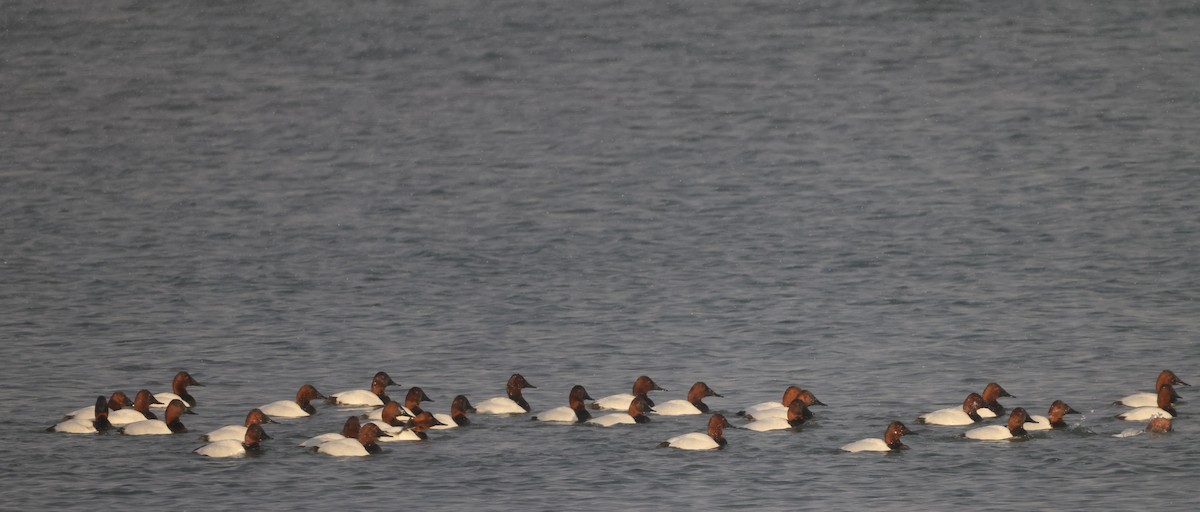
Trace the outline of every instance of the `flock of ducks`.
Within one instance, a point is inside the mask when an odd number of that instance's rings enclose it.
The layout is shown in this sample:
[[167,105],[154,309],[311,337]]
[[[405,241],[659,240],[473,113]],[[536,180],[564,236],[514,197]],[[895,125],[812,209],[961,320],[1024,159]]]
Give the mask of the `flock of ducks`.
[[[435,414],[420,407],[430,399],[419,386],[408,389],[401,404],[387,396],[387,388],[398,384],[385,372],[375,373],[369,388],[324,395],[309,383],[301,386],[293,400],[279,400],[251,410],[242,424],[225,426],[200,436],[207,443],[193,452],[208,457],[237,457],[256,452],[269,437],[261,425],[283,419],[305,417],[317,413],[312,401],[322,399],[338,407],[371,408],[367,414],[349,416],[340,432],[325,433],[302,442],[300,446],[331,456],[365,456],[381,452],[378,442],[428,440],[428,431],[468,426],[471,422],[467,414],[526,414],[532,410],[521,390],[535,387],[519,374],[513,374],[507,382],[506,396],[490,398],[474,405],[462,394],[453,399],[449,414]],[[46,431],[80,434],[97,434],[114,430],[125,435],[162,435],[188,432],[181,420],[197,403],[188,390],[188,386],[203,386],[187,372],[179,372],[173,379],[171,392],[153,394],[143,388],[131,400],[120,390],[108,397],[98,396],[94,405],[74,411]],[[593,399],[582,385],[573,385],[568,394],[568,405],[540,412],[531,420],[562,423],[584,423],[603,427],[651,422],[650,413],[666,416],[703,415],[711,412],[703,399],[722,396],[700,381],[691,386],[686,398],[657,404],[648,396],[653,391],[666,391],[645,375],[636,378],[630,393]],[[735,414],[749,423],[736,427],[722,414],[712,412],[705,431],[668,438],[657,446],[691,450],[711,450],[726,447],[725,428],[738,428],[754,431],[797,429],[814,417],[811,407],[825,405],[810,391],[789,385],[781,401],[760,403]],[[1163,370],[1156,379],[1155,392],[1135,393],[1113,403],[1132,408],[1116,417],[1128,421],[1148,421],[1145,432],[1169,432],[1179,396],[1173,386],[1189,386],[1169,370]],[[1079,413],[1062,401],[1053,401],[1046,416],[1028,414],[1021,406],[1009,412],[1005,425],[985,425],[965,431],[964,438],[995,441],[1021,438],[1031,431],[1067,428],[1064,415]],[[998,399],[1012,396],[997,383],[989,383],[981,393],[969,393],[961,406],[938,410],[917,417],[917,424],[945,426],[968,426],[1006,414]],[[891,421],[881,438],[868,438],[840,447],[847,452],[884,452],[908,448],[901,441],[903,436],[917,434],[899,421]],[[594,410],[620,411],[593,417]],[[162,408],[160,420],[154,411]]]

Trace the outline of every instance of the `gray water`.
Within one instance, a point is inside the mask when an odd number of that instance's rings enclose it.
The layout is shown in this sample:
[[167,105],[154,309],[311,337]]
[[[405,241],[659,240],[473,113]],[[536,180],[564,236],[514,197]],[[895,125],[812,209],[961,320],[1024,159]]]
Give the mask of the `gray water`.
[[[1112,399],[1149,389],[1163,367],[1200,381],[1199,211],[1200,7],[1196,2],[239,2],[16,2],[0,5],[0,464],[0,509],[491,509],[1033,510],[1146,509],[1192,503],[1200,457],[1194,391],[1185,387],[1175,433],[1112,438],[1134,424],[1115,420]],[[677,399],[698,379],[725,395],[708,403],[728,414],[801,384],[828,404],[802,432],[729,431],[721,453],[653,449],[662,439],[703,428],[703,417],[678,417],[611,429],[538,424],[526,417],[475,416],[474,424],[358,461],[319,456],[293,446],[305,437],[338,429],[349,413],[324,404],[316,416],[272,426],[264,455],[217,461],[193,455],[197,433],[240,421],[250,407],[292,396],[303,382],[330,392],[364,387],[377,370],[425,389],[441,412],[458,393],[477,401],[501,394],[508,375],[521,371],[537,388],[526,393],[535,411],[563,405],[570,385],[584,384],[594,397],[626,391],[636,375],[650,374]],[[116,389],[166,391],[172,374],[185,368],[203,383],[190,434],[143,438],[42,433],[62,415]],[[1081,410],[1069,429],[1014,443],[978,443],[957,437],[965,429],[912,426],[917,414],[956,404],[991,380],[1017,396],[1003,401],[1042,414],[1054,398]],[[846,454],[838,446],[881,433],[893,418],[920,431],[899,454]]]

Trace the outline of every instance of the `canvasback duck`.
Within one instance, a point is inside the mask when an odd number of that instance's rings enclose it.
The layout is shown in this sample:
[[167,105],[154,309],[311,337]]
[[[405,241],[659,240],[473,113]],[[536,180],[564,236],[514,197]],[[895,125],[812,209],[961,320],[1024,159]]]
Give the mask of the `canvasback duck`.
[[95,403],[92,409],[92,418],[86,419],[80,415],[76,415],[72,418],[66,419],[55,425],[46,429],[45,431],[81,434],[94,434],[107,432],[112,426],[108,419],[109,410],[107,401],[104,396],[100,395],[96,399]]
[[1029,415],[1034,422],[1025,426],[1026,431],[1036,431],[1066,428],[1068,425],[1063,418],[1066,414],[1081,414],[1061,400],[1055,400],[1050,407],[1047,416],[1037,415]]
[[294,401],[286,400],[281,400],[261,406],[260,408],[264,413],[273,418],[293,418],[306,417],[316,413],[316,409],[309,403],[313,400],[326,398],[313,386],[309,384],[305,384],[298,390]]
[[412,441],[428,440],[426,431],[433,427],[438,426],[443,424],[428,411],[424,411],[407,421],[405,425],[397,430],[389,430],[390,437],[379,439],[383,442]]
[[987,404],[979,393],[970,393],[959,407],[941,409],[924,415],[917,418],[917,423],[922,424],[946,426],[954,426],[969,425],[982,420],[981,411],[986,409]]
[[350,416],[346,421],[341,432],[336,432],[323,434],[310,438],[299,444],[302,447],[315,447],[328,442],[343,439],[357,439],[359,433],[361,429],[359,418],[356,416]]
[[210,442],[214,442],[226,440],[240,441],[245,438],[247,430],[249,427],[266,423],[275,423],[270,417],[263,413],[261,409],[256,408],[249,411],[242,425],[229,425],[217,429],[200,436],[200,440]]
[[[114,391],[106,401],[107,410],[110,414],[114,411],[120,410],[124,407],[135,405],[123,391]],[[94,417],[95,409],[94,404],[76,410],[67,414],[62,418],[65,420],[78,417],[80,419],[86,421],[91,421]]]
[[341,406],[356,406],[381,407],[390,401],[385,389],[389,386],[398,385],[386,372],[380,371],[375,374],[371,381],[369,390],[360,389],[340,392],[331,394],[328,400],[332,403]]
[[[397,402],[391,401],[380,410],[380,419],[369,421],[380,427],[385,432],[392,433],[394,427],[403,427],[411,416],[407,414],[406,409]],[[400,430],[398,428],[394,431]]]
[[983,440],[1007,440],[1027,435],[1025,424],[1033,422],[1023,408],[1017,407],[1012,410],[1007,421],[1007,425],[989,425],[969,430],[962,435],[968,439]]
[[523,397],[522,390],[526,388],[537,388],[532,385],[520,374],[513,374],[509,379],[506,386],[507,397],[500,397],[490,398],[475,405],[478,414],[522,414],[530,411],[530,405]]
[[1158,435],[1172,431],[1172,418],[1162,417],[1151,418],[1147,425],[1143,428],[1126,429],[1119,433],[1113,435],[1113,437],[1121,438],[1137,436],[1147,432],[1153,435]]
[[543,412],[531,419],[535,420],[552,422],[571,423],[580,423],[588,421],[592,417],[585,404],[584,400],[594,400],[582,385],[575,385],[570,390],[568,396],[569,405],[548,410]]
[[655,405],[648,395],[652,391],[656,390],[663,391],[668,391],[658,386],[650,377],[643,375],[636,378],[632,388],[632,394],[621,394],[611,395],[600,399],[593,402],[590,407],[594,409],[617,410],[623,410],[627,408],[632,400],[637,396],[644,396],[647,402],[649,407],[653,408]]
[[659,444],[658,448],[671,447],[686,450],[705,450],[722,449],[728,444],[724,436],[724,429],[731,426],[722,414],[713,414],[708,420],[706,433],[689,433],[671,438]]
[[403,414],[410,417],[414,417],[425,411],[419,404],[423,402],[434,402],[420,387],[413,386],[406,394],[402,410]]
[[113,426],[122,426],[139,421],[150,419],[157,419],[156,415],[149,410],[151,406],[160,403],[148,389],[141,389],[135,396],[132,408],[124,408],[114,411],[110,410],[109,419]]
[[164,416],[164,420],[150,419],[131,423],[120,428],[120,432],[126,435],[162,435],[184,433],[188,431],[179,418],[184,414],[196,414],[186,406],[182,400],[176,399],[168,403]]
[[1015,397],[1009,393],[997,383],[992,382],[987,384],[981,396],[987,404],[985,408],[978,410],[978,414],[985,419],[998,417],[1004,415],[1007,410],[997,401],[1001,397]]
[[629,404],[627,412],[610,414],[589,420],[585,423],[606,427],[623,424],[638,424],[651,422],[647,414],[653,411],[650,401],[643,393],[633,398]]
[[260,425],[254,424],[247,428],[242,440],[228,439],[213,442],[195,449],[193,452],[203,456],[218,458],[237,457],[242,457],[250,453],[257,453],[260,448],[260,441],[272,438],[265,433]]
[[369,423],[362,426],[356,438],[346,438],[330,441],[313,448],[316,452],[333,456],[366,456],[379,453],[383,450],[375,443],[382,438],[391,437],[385,432],[381,431],[377,425]]
[[[1149,392],[1135,393],[1122,398],[1113,404],[1122,405],[1129,407],[1158,407],[1158,391],[1164,386],[1190,386],[1177,377],[1170,369],[1165,369],[1157,376],[1155,387],[1155,392]],[[1172,398],[1172,403],[1176,402],[1181,398],[1175,393]]]
[[809,419],[813,417],[813,413],[808,408],[803,399],[796,398],[789,405],[783,418],[772,415],[761,419],[757,419],[746,425],[744,428],[749,430],[762,432],[765,431],[791,429],[798,429]]
[[785,390],[781,402],[766,402],[755,405],[737,413],[736,415],[751,420],[773,418],[786,419],[788,408],[793,400],[798,399],[804,401],[806,407],[821,406],[826,405],[815,397],[813,393],[796,386],[788,386]]
[[909,448],[900,441],[903,435],[917,435],[917,433],[912,431],[899,421],[892,421],[888,426],[885,432],[883,439],[875,438],[869,438],[858,441],[842,446],[841,450],[854,453],[867,451],[878,452],[885,452],[905,449]]
[[165,408],[173,400],[178,399],[184,402],[184,405],[189,408],[195,407],[196,399],[186,390],[190,386],[204,387],[204,385],[195,380],[187,371],[179,371],[172,380],[172,392],[156,393],[155,397],[158,401],[160,405],[155,405],[156,408]]
[[713,396],[718,397],[723,397],[703,382],[696,382],[689,390],[686,400],[672,400],[659,404],[653,406],[655,413],[664,416],[674,416],[703,414],[709,412],[709,408],[702,400],[707,397]]
[[1157,417],[1150,420],[1145,430],[1152,433],[1164,433],[1172,431],[1172,418]]
[[450,414],[434,414],[434,417],[442,424],[430,427],[435,430],[449,429],[469,425],[470,421],[465,414],[476,412],[476,409],[464,395],[458,395],[452,400]]
[[1165,385],[1159,389],[1157,407],[1139,407],[1118,415],[1116,417],[1123,420],[1130,421],[1143,421],[1158,417],[1172,418],[1176,416],[1176,411],[1172,403],[1172,399],[1175,395],[1172,385]]

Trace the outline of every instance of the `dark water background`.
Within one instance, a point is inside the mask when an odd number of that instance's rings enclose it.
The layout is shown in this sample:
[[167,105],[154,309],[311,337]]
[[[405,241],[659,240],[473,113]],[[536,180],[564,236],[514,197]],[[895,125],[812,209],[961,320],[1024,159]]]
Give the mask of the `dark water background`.
[[[1120,438],[1112,399],[1151,386],[1162,367],[1199,381],[1200,128],[1200,6],[1195,2],[253,2],[15,2],[0,5],[0,475],[0,509],[135,509],[715,509],[1041,510],[1144,509],[1193,503],[1200,457],[1194,400],[1183,403],[1174,434]],[[594,397],[627,390],[635,375],[650,374],[676,399],[697,379],[726,396],[708,403],[727,412],[777,397],[789,383],[812,389],[826,404],[815,424],[798,433],[731,431],[729,449],[713,454],[652,449],[659,440],[703,427],[703,418],[662,418],[644,426],[606,429],[535,424],[522,417],[476,417],[476,424],[364,460],[337,460],[292,447],[304,437],[337,429],[347,414],[327,406],[315,417],[268,428],[274,439],[262,457],[230,461],[194,457],[195,435],[137,438],[43,434],[60,415],[115,389],[162,391],[180,368],[206,384],[188,426],[196,433],[241,420],[248,408],[292,395],[306,381],[326,392],[362,388],[377,369],[428,392],[442,411],[459,392],[479,400],[502,393],[506,376],[517,370],[539,387],[526,395],[538,411],[563,404],[570,385],[585,384]],[[922,427],[905,454],[841,454],[841,444],[882,433],[885,423],[956,403],[995,380],[1019,398],[1005,400],[1041,413],[1056,398],[1086,412],[1073,429],[1018,443],[982,444],[956,438],[961,429]]]

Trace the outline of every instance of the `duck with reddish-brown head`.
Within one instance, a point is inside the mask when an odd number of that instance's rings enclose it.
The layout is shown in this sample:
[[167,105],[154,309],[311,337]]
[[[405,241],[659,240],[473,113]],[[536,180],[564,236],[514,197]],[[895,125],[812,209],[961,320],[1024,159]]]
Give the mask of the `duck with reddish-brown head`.
[[669,447],[687,450],[712,450],[723,449],[728,443],[724,436],[724,428],[733,428],[722,414],[713,414],[708,420],[706,433],[691,433],[673,437],[659,444],[658,448]]
[[588,421],[592,417],[584,401],[593,399],[582,385],[575,385],[570,390],[568,396],[568,406],[557,407],[543,412],[531,419],[542,421],[564,423],[580,423]]
[[662,388],[646,375],[643,375],[636,378],[630,394],[619,394],[607,396],[593,402],[590,406],[593,409],[618,410],[623,410],[627,408],[632,400],[637,396],[643,396],[647,402],[649,406],[653,408],[655,404],[649,397],[649,393],[656,390],[661,391],[668,391]]
[[703,402],[703,399],[709,397],[723,397],[703,382],[695,382],[689,390],[686,400],[672,400],[659,404],[653,406],[656,414],[664,416],[671,416],[694,415],[709,413],[709,406]]
[[592,419],[586,422],[588,424],[606,427],[624,424],[635,424],[648,423],[651,421],[647,413],[653,412],[650,401],[643,393],[634,397],[628,405],[626,412],[622,413],[614,413]]
[[305,384],[297,391],[295,400],[281,400],[264,405],[259,408],[266,414],[273,418],[295,418],[306,417],[316,413],[315,407],[312,406],[311,401],[326,398],[315,387],[310,384]]
[[530,411],[530,405],[523,396],[523,390],[529,388],[537,389],[520,374],[512,374],[509,379],[506,386],[507,396],[487,399],[475,405],[477,413],[482,414],[522,414]]

